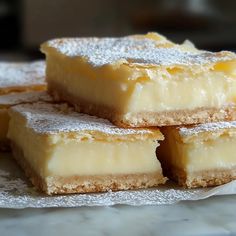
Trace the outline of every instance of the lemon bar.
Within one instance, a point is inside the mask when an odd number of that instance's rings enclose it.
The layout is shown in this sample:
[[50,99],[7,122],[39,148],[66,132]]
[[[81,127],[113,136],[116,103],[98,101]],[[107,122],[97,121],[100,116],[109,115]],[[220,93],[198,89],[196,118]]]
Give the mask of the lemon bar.
[[30,92],[14,93],[2,95],[0,97],[0,150],[4,151],[5,150],[9,150],[9,141],[7,138],[8,126],[10,117],[9,116],[8,111],[10,107],[20,104],[28,103],[43,102],[53,102],[52,98],[44,91],[33,91],[35,92]]
[[18,63],[4,62],[0,62],[0,95],[11,93],[22,92],[35,91],[39,91],[46,90],[45,71],[45,62],[43,61],[37,61],[33,62],[26,62]]
[[56,99],[66,101],[74,105],[78,111],[89,114],[109,119],[113,123],[123,127],[144,127],[202,123],[236,119],[235,105],[236,101],[236,56],[233,52],[223,51],[215,53],[199,50],[189,43],[179,45],[173,43],[157,33],[150,33],[146,35],[136,35],[118,38],[65,38],[50,40],[42,45],[41,49],[46,55],[46,76],[49,91]]
[[165,174],[170,178],[176,181],[181,185],[189,188],[213,186],[220,185],[236,179],[236,121],[227,122],[209,123],[199,125],[176,127],[166,127],[161,130],[165,136],[165,140],[161,144],[157,152],[158,157],[162,165]]
[[162,170],[159,162],[156,157],[155,151],[159,140],[164,139],[158,128],[148,129],[125,129],[116,127],[106,120],[72,111],[63,105],[40,103],[42,104],[32,104],[19,105],[12,108],[10,112],[11,118],[9,128],[8,137],[10,138],[15,159],[18,161],[34,185],[47,194],[81,193],[90,192],[101,192],[111,190],[120,190],[144,188],[156,186],[165,182],[166,178],[162,174]]

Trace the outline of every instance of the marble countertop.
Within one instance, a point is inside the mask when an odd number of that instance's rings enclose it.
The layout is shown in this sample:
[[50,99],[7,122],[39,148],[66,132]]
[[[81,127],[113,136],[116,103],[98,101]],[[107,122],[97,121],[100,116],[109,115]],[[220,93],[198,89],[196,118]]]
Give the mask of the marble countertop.
[[100,236],[112,235],[116,236],[125,235],[143,235],[147,236],[152,235],[168,235],[166,236],[179,235],[218,235],[222,236],[227,235],[236,235],[236,195],[230,196],[219,196],[204,200],[183,202],[173,205],[133,207],[129,206],[101,207],[62,208],[26,209],[21,210],[5,209],[0,209],[0,236],[15,236],[32,235],[36,236],[47,235],[54,236],[66,235],[70,236],[79,235],[93,235]]

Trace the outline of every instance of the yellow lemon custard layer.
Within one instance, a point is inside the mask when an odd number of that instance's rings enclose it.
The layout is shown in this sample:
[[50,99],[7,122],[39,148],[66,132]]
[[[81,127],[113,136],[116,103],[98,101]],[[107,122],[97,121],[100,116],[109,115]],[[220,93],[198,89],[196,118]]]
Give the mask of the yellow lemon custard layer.
[[165,173],[168,177],[178,182],[179,184],[189,188],[213,186],[223,184],[235,179],[236,179],[236,121],[228,122],[209,123],[183,127],[166,127],[161,130],[165,136],[165,140],[161,144],[157,152],[158,157],[161,163]]
[[93,192],[101,192],[111,190],[120,190],[144,188],[156,186],[165,182],[160,164],[156,157],[155,152],[158,145],[158,140],[162,140],[163,137],[158,128],[148,129],[125,129],[116,127],[106,120],[91,116],[74,112],[65,105],[47,104],[27,104],[13,107],[10,112],[11,118],[9,128],[8,136],[11,141],[13,150],[14,156],[34,185],[47,194],[78,193]]
[[24,62],[20,63],[4,62],[0,62],[0,95],[11,93],[24,92],[35,91],[39,91],[46,90],[45,73],[45,62],[43,61],[37,61],[33,62]]
[[181,45],[175,44],[158,34],[150,33],[146,35],[136,35],[118,38],[66,38],[50,40],[42,45],[41,49],[46,55],[46,76],[49,92],[58,100],[66,101],[74,105],[78,111],[105,118],[120,126],[129,127],[161,126],[209,122],[225,120],[231,120],[236,118],[235,108],[236,98],[236,56],[233,52],[224,51],[215,53],[198,50],[190,44],[186,43]]
[[28,103],[43,102],[53,102],[51,97],[44,91],[36,91],[32,92],[28,92],[14,93],[2,95],[0,97],[0,150],[9,150],[9,141],[7,138],[8,126],[10,117],[9,116],[8,112],[10,107],[20,104]]

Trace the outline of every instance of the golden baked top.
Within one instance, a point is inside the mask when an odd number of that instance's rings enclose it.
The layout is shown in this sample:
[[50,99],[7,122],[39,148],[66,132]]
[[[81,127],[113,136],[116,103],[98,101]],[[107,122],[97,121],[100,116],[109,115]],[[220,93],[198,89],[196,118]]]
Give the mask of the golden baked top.
[[54,39],[44,43],[41,47],[42,52],[46,53],[59,53],[71,57],[78,57],[82,58],[94,67],[100,67],[106,65],[126,64],[130,65],[147,66],[175,66],[173,65],[181,66],[202,65],[214,63],[222,61],[227,61],[236,60],[236,56],[233,52],[224,51],[216,53],[198,50],[192,46],[185,44],[179,45],[173,43],[165,38],[165,37],[155,33],[150,33],[146,35],[136,35],[118,38],[68,38]]
[[222,122],[208,123],[195,125],[182,127],[178,127],[179,132],[181,136],[189,136],[196,135],[203,132],[213,132],[221,130],[229,129],[233,128],[236,129],[236,121],[232,121],[230,122]]
[[206,140],[210,139],[214,139],[220,137],[221,135],[236,136],[236,121],[232,121],[230,122],[221,122],[209,123],[193,125],[186,126],[170,127],[169,130],[170,132],[171,130],[178,133],[176,133],[176,137],[186,143],[189,142]]
[[48,135],[57,135],[69,137],[71,138],[107,140],[113,139],[118,140],[138,140],[142,139],[151,138],[159,140],[164,139],[158,128],[148,128],[126,129],[117,127],[111,123],[107,120],[84,114],[75,112],[69,107],[65,104],[60,104],[36,103],[34,104],[28,104],[18,105],[11,108],[10,111],[11,116],[14,115],[18,115],[19,119],[23,117],[27,123],[27,127],[39,134]]
[[43,61],[35,61],[37,62],[33,62],[27,63],[28,62],[18,63],[4,62],[0,62],[0,93],[2,93],[2,90],[13,87],[23,87],[28,86],[41,85],[46,86],[45,77],[45,62]]
[[41,101],[42,102],[53,102],[52,96],[48,95],[46,91],[34,91],[32,92],[28,92],[16,93],[1,95],[0,98],[0,108],[6,108],[10,106],[25,103],[33,103]]

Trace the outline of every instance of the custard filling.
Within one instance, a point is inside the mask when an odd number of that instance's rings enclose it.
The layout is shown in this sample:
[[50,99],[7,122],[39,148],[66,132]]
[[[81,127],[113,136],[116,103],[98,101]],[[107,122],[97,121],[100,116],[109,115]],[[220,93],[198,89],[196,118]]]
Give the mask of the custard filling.
[[176,130],[169,130],[164,132],[165,137],[165,141],[161,142],[162,156],[163,154],[162,161],[175,168],[183,170],[189,173],[200,172],[205,171],[224,170],[231,169],[236,167],[236,139],[234,135],[230,135],[224,134],[215,138],[204,140],[199,140],[195,139],[193,142],[183,143],[180,139],[176,139]]
[[57,85],[74,97],[86,102],[91,102],[94,104],[104,106],[124,114],[130,112],[134,113],[143,112],[159,112],[171,110],[175,110],[192,109],[204,107],[211,108],[211,107],[218,108],[236,103],[236,74],[233,66],[235,63],[229,62],[219,63],[214,66],[195,73],[191,70],[174,67],[153,67],[149,68],[141,67],[131,67],[125,64],[115,67],[111,65],[107,65],[102,67],[94,68],[79,58],[69,58],[54,52],[47,53],[47,79],[50,87]]
[[18,115],[14,114],[11,118],[8,135],[12,142],[23,151],[24,157],[31,166],[41,177],[56,176],[67,177],[85,175],[118,175],[135,174],[162,173],[160,164],[156,157],[155,152],[156,148],[158,145],[156,139],[136,140],[117,140],[115,141],[99,140],[83,137],[75,138],[71,138],[70,134],[66,135],[54,134],[38,134],[29,127],[28,127],[25,119]]

